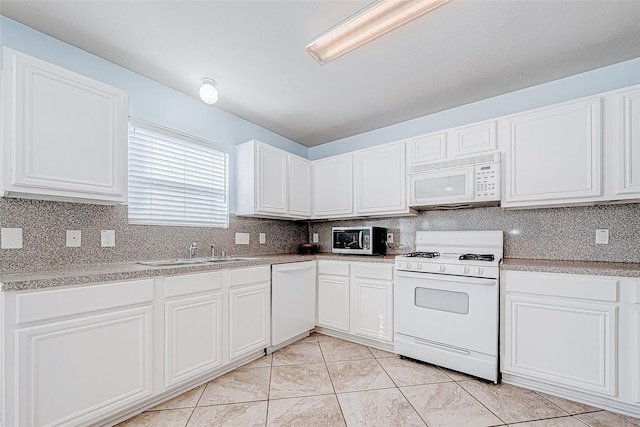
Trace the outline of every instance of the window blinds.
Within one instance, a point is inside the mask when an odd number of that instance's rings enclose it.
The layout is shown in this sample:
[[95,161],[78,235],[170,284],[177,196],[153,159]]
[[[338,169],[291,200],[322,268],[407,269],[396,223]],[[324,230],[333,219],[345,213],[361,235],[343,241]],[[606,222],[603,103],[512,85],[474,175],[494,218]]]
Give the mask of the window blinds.
[[228,228],[228,155],[211,143],[144,122],[131,120],[129,126],[129,169],[128,192],[128,215],[130,224],[155,225],[193,226]]

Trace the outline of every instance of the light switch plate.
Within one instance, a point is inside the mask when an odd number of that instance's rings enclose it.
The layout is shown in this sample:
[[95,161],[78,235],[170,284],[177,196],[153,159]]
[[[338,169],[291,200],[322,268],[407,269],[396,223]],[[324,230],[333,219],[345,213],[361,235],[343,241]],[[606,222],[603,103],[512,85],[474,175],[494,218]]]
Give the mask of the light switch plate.
[[598,244],[609,244],[609,230],[607,229],[596,229],[596,236],[595,243]]
[[266,242],[266,233],[259,233],[259,243],[261,244],[265,244]]
[[104,247],[115,247],[115,231],[113,230],[101,230],[101,246]]
[[0,237],[1,239],[1,249],[19,249],[23,248],[22,233],[22,228],[2,228]]
[[250,240],[250,236],[249,233],[235,233],[235,238],[236,244],[249,244]]
[[66,246],[69,247],[81,247],[81,230],[67,230],[66,235]]
[[319,237],[318,233],[313,233],[312,236],[312,242],[314,243],[318,243],[319,241]]

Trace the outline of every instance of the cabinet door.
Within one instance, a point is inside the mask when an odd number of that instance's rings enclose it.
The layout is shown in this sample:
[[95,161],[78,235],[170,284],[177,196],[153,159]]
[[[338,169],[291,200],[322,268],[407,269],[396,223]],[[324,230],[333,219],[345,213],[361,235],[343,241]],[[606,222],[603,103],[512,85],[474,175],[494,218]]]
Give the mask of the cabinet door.
[[270,342],[270,300],[269,283],[235,288],[230,288],[229,293],[229,323],[230,359],[237,358],[256,350],[267,347]]
[[640,194],[640,87],[636,87],[630,90],[619,92],[616,100],[618,104],[617,131],[616,143],[620,145],[618,156],[620,168],[615,168],[618,174],[615,195],[621,198],[637,198]]
[[37,326],[18,329],[16,335],[18,349],[17,368],[17,398],[18,413],[15,425],[88,425],[89,420],[107,416],[122,408],[152,396],[152,357],[151,352],[152,334],[151,323],[152,309],[150,305],[133,309],[116,311]]
[[407,142],[407,146],[409,161],[410,164],[416,164],[435,161],[447,158],[447,131],[424,135],[409,139]]
[[601,98],[593,98],[543,109],[505,119],[504,124],[508,150],[506,161],[505,196],[502,206],[518,206],[560,204],[575,202],[595,201],[602,198],[601,171],[602,138],[601,133]]
[[496,121],[490,121],[461,127],[453,129],[451,133],[452,152],[454,156],[461,156],[484,152],[493,151],[497,150]]
[[256,174],[257,198],[257,204],[256,211],[262,213],[286,215],[288,210],[287,191],[287,156],[286,152],[271,147],[262,143],[256,143],[256,152],[257,170]]
[[184,298],[165,303],[165,387],[168,388],[219,366],[222,360],[222,292],[216,292],[208,295]]
[[32,198],[82,201],[96,203],[117,203],[126,201],[127,127],[128,104],[125,92],[29,56],[5,48],[4,63],[4,170],[3,174],[5,195]]
[[349,332],[350,328],[349,312],[350,308],[349,297],[349,277],[318,275],[318,325],[325,327],[339,330]]
[[289,214],[295,217],[308,218],[312,215],[311,200],[311,162],[307,160],[294,156],[289,156],[289,174],[288,178],[289,186]]
[[407,207],[406,196],[406,167],[405,146],[402,142],[378,148],[370,149],[357,152],[356,157],[356,174],[357,214],[380,214],[406,211]]
[[313,203],[314,217],[319,218],[324,218],[340,216],[348,216],[353,214],[353,158],[350,153],[349,155],[338,156],[313,162]]
[[616,365],[617,307],[606,304],[595,304],[549,298],[538,298],[506,294],[505,299],[505,349],[504,372],[563,386],[610,396],[616,395]]
[[366,337],[389,342],[393,342],[393,289],[392,282],[379,280],[362,278],[357,277],[352,279],[352,297],[351,304],[353,317],[352,320],[352,329],[355,334],[361,335]]

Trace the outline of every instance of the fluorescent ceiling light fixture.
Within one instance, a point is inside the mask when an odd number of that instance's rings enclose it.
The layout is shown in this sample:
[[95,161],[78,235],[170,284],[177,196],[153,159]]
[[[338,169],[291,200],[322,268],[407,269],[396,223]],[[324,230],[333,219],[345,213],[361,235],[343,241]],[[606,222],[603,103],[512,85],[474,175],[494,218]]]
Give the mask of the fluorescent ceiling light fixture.
[[325,64],[374,39],[393,30],[406,23],[446,3],[451,0],[380,0],[356,15],[327,32],[310,43],[305,49],[321,64]]
[[215,86],[216,82],[213,80],[208,78],[204,78],[201,80],[202,84],[199,91],[199,95],[202,101],[210,105],[214,104],[218,101],[219,95],[217,90]]

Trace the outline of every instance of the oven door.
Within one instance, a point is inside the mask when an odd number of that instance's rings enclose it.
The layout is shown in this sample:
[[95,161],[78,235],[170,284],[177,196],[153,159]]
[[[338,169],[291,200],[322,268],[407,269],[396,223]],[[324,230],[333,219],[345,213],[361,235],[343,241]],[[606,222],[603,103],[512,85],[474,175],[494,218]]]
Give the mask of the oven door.
[[458,204],[470,203],[474,201],[474,166],[456,168],[433,171],[414,174],[410,176],[410,196],[409,205],[417,207],[435,205]]
[[497,279],[474,278],[455,276],[397,271],[394,289],[395,332],[446,346],[474,351],[497,357],[498,346],[497,342],[499,322],[498,311],[498,302],[499,296]]

